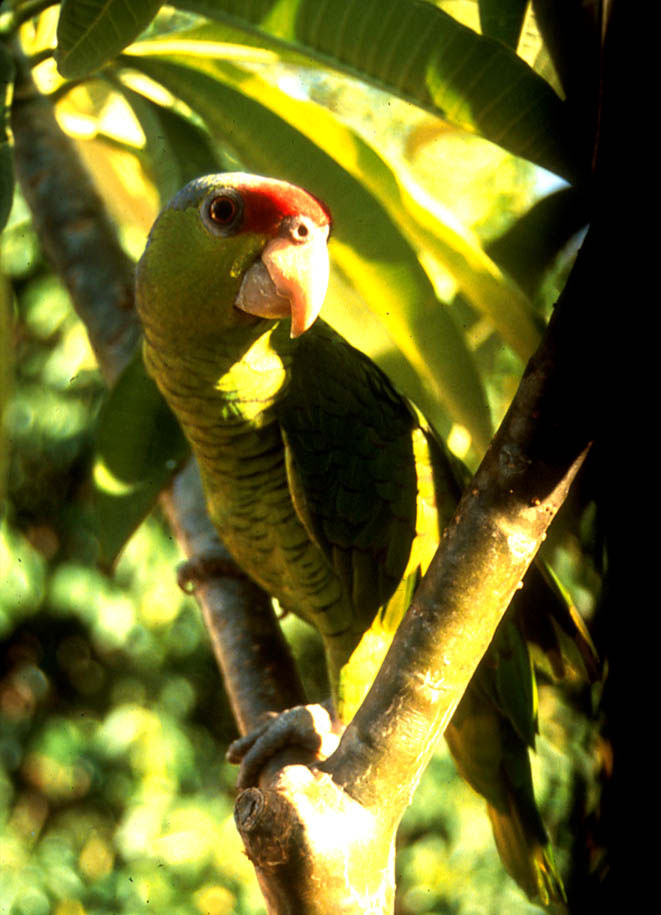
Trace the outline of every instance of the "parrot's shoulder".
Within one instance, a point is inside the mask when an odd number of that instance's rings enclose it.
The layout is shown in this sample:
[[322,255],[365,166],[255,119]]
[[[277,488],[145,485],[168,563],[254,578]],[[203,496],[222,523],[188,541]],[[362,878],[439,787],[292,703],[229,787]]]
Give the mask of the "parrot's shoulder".
[[392,416],[399,416],[402,423],[409,427],[423,418],[397,390],[387,376],[370,357],[354,346],[322,319],[318,319],[314,326],[298,340],[293,353],[294,382],[305,379],[306,387],[320,386],[324,393],[324,398],[332,397],[344,405],[349,405],[351,401],[356,401],[352,408],[371,411],[377,403]]

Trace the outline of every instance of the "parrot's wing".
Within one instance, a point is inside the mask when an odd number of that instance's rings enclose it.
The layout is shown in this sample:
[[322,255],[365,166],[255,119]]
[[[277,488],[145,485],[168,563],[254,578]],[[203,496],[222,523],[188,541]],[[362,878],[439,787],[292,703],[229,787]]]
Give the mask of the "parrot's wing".
[[[413,564],[426,566],[439,540],[440,532],[454,508],[458,488],[448,466],[444,482],[444,466],[434,451],[439,447],[415,410],[394,388],[378,367],[320,320],[300,341],[295,353],[296,367],[279,409],[290,493],[298,516],[339,577],[355,611],[368,627],[381,607],[387,604],[401,580],[413,570]],[[438,511],[438,491],[447,493],[444,517]]]

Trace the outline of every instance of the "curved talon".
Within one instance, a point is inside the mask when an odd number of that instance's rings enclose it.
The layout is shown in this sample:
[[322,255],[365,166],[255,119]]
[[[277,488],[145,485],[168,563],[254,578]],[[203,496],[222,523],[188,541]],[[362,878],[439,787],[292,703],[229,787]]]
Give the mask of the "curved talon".
[[266,721],[252,733],[234,741],[229,746],[226,757],[229,762],[240,765],[237,787],[243,789],[256,785],[263,768],[277,753],[291,746],[300,747],[306,757],[305,763],[324,759],[335,750],[339,742],[339,737],[334,731],[333,721],[326,708],[320,705],[296,706],[279,714],[270,712]]

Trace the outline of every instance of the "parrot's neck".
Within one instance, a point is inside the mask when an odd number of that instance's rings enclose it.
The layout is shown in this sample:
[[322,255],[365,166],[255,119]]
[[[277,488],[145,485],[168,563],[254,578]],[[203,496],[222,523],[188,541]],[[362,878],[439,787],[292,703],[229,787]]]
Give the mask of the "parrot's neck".
[[259,426],[269,421],[273,406],[288,384],[292,344],[285,321],[276,323],[262,321],[257,328],[241,327],[210,340],[160,340],[148,333],[145,340],[144,355],[146,364],[195,448],[201,436],[205,440],[212,431],[214,439],[225,439],[238,426],[246,423]]

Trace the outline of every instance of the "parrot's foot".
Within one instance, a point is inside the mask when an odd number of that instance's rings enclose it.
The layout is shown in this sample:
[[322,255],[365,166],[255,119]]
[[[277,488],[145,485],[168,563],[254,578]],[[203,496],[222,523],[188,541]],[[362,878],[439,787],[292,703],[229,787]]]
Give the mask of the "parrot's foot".
[[297,762],[308,764],[327,758],[336,748],[339,742],[338,726],[324,706],[315,704],[304,706],[297,706],[280,713],[270,713],[263,725],[251,733],[234,741],[229,747],[226,756],[228,762],[240,765],[237,787],[243,789],[257,785],[261,773],[266,764],[277,754],[290,747],[302,752],[304,758],[298,758]]
[[193,557],[179,564],[177,568],[177,583],[184,592],[190,594],[194,593],[198,587],[213,577],[240,578],[246,578],[245,574],[235,562],[226,553],[219,551],[206,553]]

